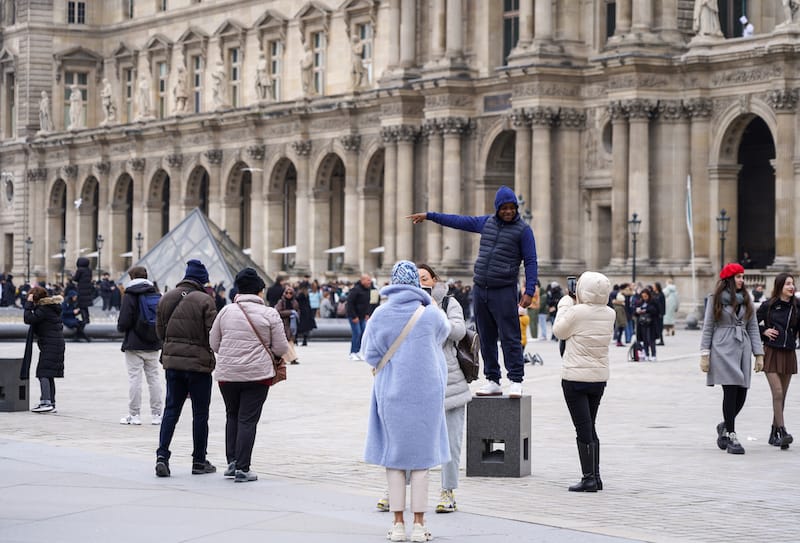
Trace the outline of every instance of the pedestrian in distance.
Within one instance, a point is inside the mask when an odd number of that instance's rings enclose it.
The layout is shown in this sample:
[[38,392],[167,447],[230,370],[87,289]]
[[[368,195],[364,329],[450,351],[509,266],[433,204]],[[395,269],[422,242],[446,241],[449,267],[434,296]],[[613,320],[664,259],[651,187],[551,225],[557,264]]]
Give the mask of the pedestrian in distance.
[[157,304],[161,296],[152,282],[147,279],[147,269],[142,266],[134,266],[127,272],[131,280],[126,286],[117,322],[117,330],[124,333],[121,349],[124,353],[128,376],[129,388],[128,414],[119,419],[121,424],[130,425],[141,425],[142,373],[148,383],[151,420],[152,425],[161,425],[163,408],[163,397],[159,364],[159,354],[161,344],[154,327],[147,322],[148,312],[148,304]]
[[[39,381],[41,389],[40,403],[31,410],[36,413],[56,413],[56,397],[55,378],[64,378],[65,345],[62,320],[62,306],[63,298],[59,295],[49,296],[47,290],[40,286],[32,288],[28,294],[24,310],[24,322],[30,326],[23,364],[24,368],[29,368],[32,355],[31,343],[35,337],[40,353],[35,375]],[[26,378],[29,370],[25,370]]]
[[217,314],[210,332],[210,346],[218,354],[214,374],[226,407],[225,447],[227,466],[223,476],[233,478],[235,482],[249,482],[257,480],[257,475],[251,468],[251,458],[256,436],[256,430],[275,372],[271,356],[267,348],[278,358],[285,354],[288,349],[288,343],[281,318],[276,309],[266,306],[261,296],[266,285],[253,268],[245,268],[236,275],[235,282],[238,293],[233,303],[226,306]]
[[90,322],[89,308],[93,303],[95,296],[95,288],[92,281],[92,272],[89,266],[90,264],[89,259],[85,257],[79,257],[76,262],[77,270],[73,276],[73,280],[77,286],[78,302],[78,307],[80,310],[80,317],[83,325],[79,330],[79,339],[85,339],[88,343],[92,340],[85,334],[84,329]]
[[800,333],[800,304],[795,296],[796,288],[793,275],[787,273],[779,273],[774,280],[774,286],[770,298],[759,306],[757,313],[757,320],[764,344],[764,372],[771,391],[773,411],[773,420],[768,443],[786,450],[793,441],[793,436],[785,429],[784,411],[787,392],[793,375],[797,373],[797,359],[795,350]]
[[207,460],[208,422],[212,383],[211,373],[215,366],[215,358],[209,342],[209,333],[217,313],[213,297],[206,292],[204,286],[209,280],[207,269],[198,259],[188,260],[184,277],[173,289],[164,294],[158,305],[156,327],[158,338],[163,342],[161,361],[166,376],[166,398],[160,433],[155,470],[158,477],[169,477],[171,473],[169,461],[171,455],[170,444],[185,401],[189,396],[192,403],[192,418],[193,452],[192,474],[204,474],[216,472],[216,468]]
[[359,280],[350,290],[347,295],[347,300],[346,309],[347,317],[350,322],[351,332],[350,360],[363,360],[361,353],[361,343],[365,328],[370,315],[372,279],[368,274],[361,274]]
[[282,319],[284,326],[285,335],[289,343],[289,347],[286,353],[287,362],[291,364],[299,364],[299,360],[297,356],[294,348],[296,341],[300,316],[300,305],[296,298],[296,293],[294,287],[290,286],[286,286],[283,292],[283,296],[278,301],[274,307]]
[[608,278],[601,273],[586,271],[578,279],[575,290],[575,298],[569,295],[561,297],[553,331],[557,338],[566,342],[562,362],[562,390],[576,433],[576,439],[582,475],[581,481],[569,487],[570,492],[595,492],[603,489],[599,468],[600,443],[596,429],[596,420],[600,404],[609,376],[609,344],[612,337],[616,315],[614,310],[607,305],[611,287]]
[[645,354],[645,360],[650,361],[656,361],[656,340],[658,332],[659,307],[655,299],[653,291],[648,288],[644,288],[640,294],[639,300],[634,310],[637,319],[636,328],[636,335],[637,339],[643,346]]
[[84,330],[86,324],[83,318],[83,313],[78,304],[78,294],[76,290],[72,289],[68,289],[65,293],[62,305],[62,320],[63,324],[66,328],[75,330],[73,341],[77,342],[83,340],[90,341]]
[[410,470],[411,504],[414,520],[410,541],[427,541],[431,539],[424,517],[427,506],[429,468],[450,462],[450,451],[444,409],[448,370],[442,345],[448,337],[451,327],[445,315],[420,287],[419,274],[415,265],[408,261],[399,261],[392,267],[391,284],[380,291],[388,299],[378,307],[366,326],[362,351],[375,376],[372,393],[365,453],[365,462],[386,467],[390,509],[395,516],[387,538],[393,541],[405,541],[407,537],[404,520],[406,485],[406,470]]
[[[727,263],[719,273],[720,278],[712,295],[707,300],[701,338],[700,370],[707,373],[707,386],[721,385],[723,389],[722,411],[724,420],[717,425],[717,446],[731,454],[744,454],[745,450],[737,438],[734,420],[744,405],[751,380],[751,371],[761,372],[764,367],[764,352],[757,322],[755,309],[748,291],[744,286],[744,269],[739,263]],[[754,354],[756,359],[754,367],[751,359]]]
[[664,335],[675,336],[675,322],[677,313],[679,306],[679,298],[677,288],[672,279],[668,279],[664,288],[665,306],[665,311],[663,319],[664,331]]
[[[537,263],[534,235],[530,227],[521,217],[518,211],[518,201],[512,189],[502,185],[495,195],[495,213],[491,215],[475,216],[450,215],[433,212],[411,214],[408,218],[415,224],[428,220],[452,228],[480,234],[480,248],[474,268],[473,305],[477,330],[481,340],[481,350],[487,382],[477,391],[477,395],[486,396],[502,395],[503,390],[500,384],[501,373],[498,358],[497,340],[501,342],[507,376],[511,383],[508,396],[519,399],[522,395],[522,383],[524,376],[524,365],[517,306],[529,307],[536,289]],[[518,290],[519,268],[523,261],[525,265],[525,287],[520,301]]]

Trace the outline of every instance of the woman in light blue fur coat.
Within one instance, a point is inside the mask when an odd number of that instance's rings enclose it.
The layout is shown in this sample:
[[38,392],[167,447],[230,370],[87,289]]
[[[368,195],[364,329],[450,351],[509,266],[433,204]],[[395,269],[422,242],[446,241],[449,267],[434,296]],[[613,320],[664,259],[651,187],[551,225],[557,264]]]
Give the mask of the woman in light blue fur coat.
[[411,508],[414,515],[413,541],[426,541],[420,537],[430,537],[424,523],[424,512],[427,506],[429,468],[450,461],[450,455],[444,409],[447,369],[442,346],[451,329],[446,317],[419,286],[419,277],[416,266],[408,261],[400,261],[394,266],[390,285],[380,291],[388,300],[376,309],[369,320],[362,341],[362,354],[370,366],[376,367],[421,303],[426,308],[391,360],[376,375],[373,388],[365,454],[365,462],[386,467],[389,490],[389,507],[394,513],[394,523],[388,539],[395,541],[405,541],[403,513],[405,506],[405,470],[411,470]]

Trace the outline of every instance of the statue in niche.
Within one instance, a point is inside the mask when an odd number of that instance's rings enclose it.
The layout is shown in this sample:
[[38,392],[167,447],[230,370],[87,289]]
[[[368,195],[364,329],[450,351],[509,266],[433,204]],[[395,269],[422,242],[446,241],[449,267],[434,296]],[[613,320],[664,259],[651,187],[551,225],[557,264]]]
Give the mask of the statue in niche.
[[69,101],[70,107],[69,116],[70,124],[68,128],[70,130],[75,130],[83,128],[83,100],[82,93],[77,84],[74,84],[70,86],[71,91]]
[[52,132],[54,129],[52,121],[49,96],[46,91],[41,91],[41,99],[39,103],[39,112],[40,128],[39,133],[45,133]]
[[800,9],[800,3],[796,0],[782,0],[783,7],[785,19],[784,24],[792,24],[798,22],[798,9]]
[[104,115],[104,118],[101,125],[111,124],[116,122],[116,107],[113,101],[113,90],[108,78],[103,78],[103,88],[101,92],[101,96]]
[[271,90],[272,84],[269,72],[269,67],[268,62],[263,52],[260,52],[256,72],[256,90],[259,101],[268,101],[271,97]]
[[152,118],[151,109],[151,100],[150,83],[145,71],[145,73],[139,79],[137,100],[138,108],[138,113],[137,120],[143,120]]
[[314,83],[313,81],[314,77],[313,67],[314,69],[314,56],[312,51],[308,44],[304,44],[304,51],[300,66],[301,66],[301,78],[303,94],[306,95],[310,95],[315,94]]
[[697,36],[719,37],[723,37],[720,26],[717,0],[695,0],[693,19],[693,29]]
[[230,105],[227,100],[227,79],[224,64],[222,60],[217,60],[215,68],[211,75],[212,77],[212,106],[214,110],[230,108]]
[[351,57],[352,61],[351,80],[352,89],[356,90],[362,87],[366,73],[365,69],[363,56],[364,48],[364,43],[358,36],[354,34],[351,39]]
[[173,88],[173,93],[175,100],[175,112],[179,114],[188,112],[188,96],[186,76],[186,69],[181,63],[178,66],[175,85]]
[[5,0],[3,7],[3,18],[4,24],[9,25],[15,24],[16,15],[16,11],[15,0]]

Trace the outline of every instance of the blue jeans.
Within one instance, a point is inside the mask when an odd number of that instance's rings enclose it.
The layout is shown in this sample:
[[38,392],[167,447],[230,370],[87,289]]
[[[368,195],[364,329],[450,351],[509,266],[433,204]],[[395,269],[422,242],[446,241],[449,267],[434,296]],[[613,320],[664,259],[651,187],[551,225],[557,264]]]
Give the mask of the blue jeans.
[[211,373],[204,373],[182,370],[166,369],[166,401],[160,431],[159,446],[157,450],[157,456],[168,460],[171,454],[169,447],[187,395],[191,398],[193,423],[192,429],[193,437],[193,449],[192,456],[195,462],[201,463],[205,461],[207,452],[209,407],[211,398],[212,382]]
[[512,382],[522,382],[524,375],[524,365],[518,311],[518,294],[516,285],[487,289],[474,284],[473,289],[473,304],[477,331],[480,337],[481,352],[484,362],[484,373],[487,379],[499,383],[501,375],[499,366],[497,341],[500,339],[507,376]]
[[352,319],[349,319],[351,330],[351,344],[350,353],[356,353],[360,352],[361,346],[361,342],[363,334],[365,329],[366,323],[366,319],[359,319],[357,323],[352,322]]

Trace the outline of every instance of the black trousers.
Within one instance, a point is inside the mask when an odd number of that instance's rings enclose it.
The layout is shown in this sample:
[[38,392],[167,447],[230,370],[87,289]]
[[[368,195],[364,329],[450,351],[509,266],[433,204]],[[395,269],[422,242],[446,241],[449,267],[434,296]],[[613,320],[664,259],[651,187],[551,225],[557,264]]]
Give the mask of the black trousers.
[[577,439],[583,443],[590,443],[594,441],[599,441],[596,431],[595,422],[600,403],[606,384],[605,382],[583,382],[562,380],[562,389],[567,406],[576,431]]
[[261,416],[263,406],[268,394],[269,386],[258,382],[225,382],[218,385],[226,407],[226,455],[228,463],[236,461],[236,470],[249,471],[252,453],[256,435],[256,428]]

